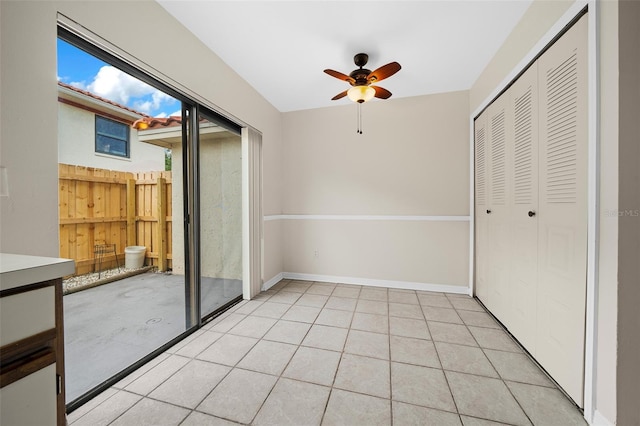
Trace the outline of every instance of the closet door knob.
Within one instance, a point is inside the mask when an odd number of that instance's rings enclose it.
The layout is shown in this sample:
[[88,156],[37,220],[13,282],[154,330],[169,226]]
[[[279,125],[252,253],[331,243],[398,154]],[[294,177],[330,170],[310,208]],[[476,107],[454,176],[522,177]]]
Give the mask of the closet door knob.
[[529,211],[528,214],[529,217],[534,217],[536,214],[536,212],[534,211]]
[[492,213],[491,212],[491,210],[487,209],[486,212],[488,214]]

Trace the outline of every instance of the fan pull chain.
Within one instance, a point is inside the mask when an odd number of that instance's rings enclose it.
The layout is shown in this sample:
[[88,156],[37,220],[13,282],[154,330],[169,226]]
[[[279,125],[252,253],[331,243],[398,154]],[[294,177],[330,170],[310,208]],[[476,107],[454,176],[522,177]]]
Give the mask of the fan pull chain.
[[357,106],[357,132],[358,134],[362,134],[362,118],[361,103],[358,103]]

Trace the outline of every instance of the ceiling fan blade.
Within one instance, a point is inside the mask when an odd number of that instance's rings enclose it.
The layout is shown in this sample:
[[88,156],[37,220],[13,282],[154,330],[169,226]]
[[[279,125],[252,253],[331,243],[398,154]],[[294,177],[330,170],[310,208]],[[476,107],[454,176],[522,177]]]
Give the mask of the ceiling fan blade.
[[401,68],[400,64],[396,62],[392,62],[377,69],[370,73],[368,77],[368,81],[372,83],[378,82],[393,75],[398,72]]
[[342,92],[333,97],[331,100],[337,100],[342,98],[346,96],[348,91],[349,90],[346,90]]
[[375,91],[375,95],[373,95],[377,98],[383,99],[387,99],[392,96],[391,92],[381,87],[375,86],[369,86],[372,87]]
[[324,72],[331,76],[332,76],[341,80],[349,82],[350,84],[354,84],[355,80],[351,77],[347,75],[337,71],[329,69],[325,69]]

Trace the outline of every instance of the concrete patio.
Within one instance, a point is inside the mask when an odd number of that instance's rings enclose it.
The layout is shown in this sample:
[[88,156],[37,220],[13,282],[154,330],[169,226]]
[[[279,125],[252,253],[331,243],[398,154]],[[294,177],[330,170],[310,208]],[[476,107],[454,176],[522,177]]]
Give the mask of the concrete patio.
[[[66,378],[66,399],[69,403],[177,336],[186,330],[184,276],[149,272],[64,296],[65,352]],[[242,294],[242,281],[207,278],[202,278],[202,309],[204,313],[212,312]]]

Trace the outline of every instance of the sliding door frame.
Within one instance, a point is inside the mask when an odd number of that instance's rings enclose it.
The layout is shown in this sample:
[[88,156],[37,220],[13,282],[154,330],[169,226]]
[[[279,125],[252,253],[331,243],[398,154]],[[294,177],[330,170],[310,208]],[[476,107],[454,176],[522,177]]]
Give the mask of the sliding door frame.
[[[243,222],[246,215],[244,210],[251,210],[260,214],[259,220],[253,213],[256,225],[242,231],[243,258],[245,246],[253,254],[249,269],[243,266],[243,282],[253,282],[250,277],[262,277],[262,179],[261,134],[246,123],[221,109],[195,92],[107,41],[80,24],[58,12],[57,20],[59,37],[116,66],[125,72],[179,100],[182,104],[183,189],[185,276],[185,331],[171,340],[67,405],[67,412],[71,412],[102,392],[201,327],[205,323],[242,298],[234,300],[203,318],[201,317],[200,288],[200,237],[199,232],[200,218],[199,211],[200,203],[198,118],[201,111],[207,116],[215,119],[216,124],[238,135],[243,135],[243,147],[245,132],[250,131],[258,145],[253,151],[260,155],[242,156],[243,174],[252,175],[252,181],[243,179]],[[257,293],[249,291],[243,283],[243,297],[248,300]],[[249,198],[249,193],[258,194]]]

